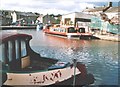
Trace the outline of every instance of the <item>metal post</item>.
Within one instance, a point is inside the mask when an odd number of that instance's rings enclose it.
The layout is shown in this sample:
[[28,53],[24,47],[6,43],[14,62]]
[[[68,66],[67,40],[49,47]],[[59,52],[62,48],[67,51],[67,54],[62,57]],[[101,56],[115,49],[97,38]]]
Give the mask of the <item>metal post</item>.
[[77,59],[73,59],[74,68],[74,72],[73,83],[73,87],[75,87],[75,84],[76,80],[75,82],[76,76],[76,69]]

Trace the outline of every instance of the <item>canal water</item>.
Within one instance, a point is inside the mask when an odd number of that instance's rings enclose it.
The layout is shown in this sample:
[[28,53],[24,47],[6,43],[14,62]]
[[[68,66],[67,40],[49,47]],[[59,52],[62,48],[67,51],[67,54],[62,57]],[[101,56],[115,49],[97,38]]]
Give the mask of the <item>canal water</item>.
[[38,53],[42,56],[59,59],[63,61],[72,62],[73,59],[78,59],[76,60],[83,63],[86,65],[88,72],[93,74],[95,78],[95,82],[94,85],[118,85],[118,44],[119,44],[118,42],[99,40],[85,40],[73,39],[69,39],[61,37],[57,37],[52,35],[47,35],[42,32],[43,31],[29,30],[2,30],[2,32],[14,32],[25,33],[29,34],[33,36],[33,38],[30,42],[30,44],[33,50]]

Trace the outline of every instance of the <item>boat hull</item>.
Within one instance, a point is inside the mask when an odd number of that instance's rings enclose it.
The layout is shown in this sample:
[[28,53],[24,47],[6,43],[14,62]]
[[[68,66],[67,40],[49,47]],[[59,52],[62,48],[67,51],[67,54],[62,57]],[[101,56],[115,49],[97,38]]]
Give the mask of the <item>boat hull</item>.
[[92,84],[94,81],[94,77],[92,75],[88,74],[87,73],[84,65],[79,63],[77,63],[77,65],[76,69],[75,69],[73,65],[70,65],[70,67],[67,67],[62,69],[58,69],[45,71],[29,73],[30,72],[26,73],[7,73],[7,81],[3,84],[6,85],[12,86],[17,85],[38,85],[42,86],[53,85],[72,85],[74,76],[74,68],[76,71],[75,72],[75,84],[78,85]]
[[43,30],[45,34],[49,34],[53,35],[62,36],[69,38],[73,38],[84,39],[93,39],[93,35],[89,33],[72,33],[60,32],[50,31],[46,29],[44,30]]

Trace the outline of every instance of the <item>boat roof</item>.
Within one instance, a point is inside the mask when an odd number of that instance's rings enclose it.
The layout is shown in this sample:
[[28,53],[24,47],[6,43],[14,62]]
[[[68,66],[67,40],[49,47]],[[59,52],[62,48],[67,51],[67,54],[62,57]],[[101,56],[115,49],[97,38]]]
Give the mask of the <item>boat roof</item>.
[[76,28],[73,26],[68,26],[64,25],[66,26],[62,25],[58,26],[58,27],[55,25],[50,27],[55,28],[72,28],[70,27]]
[[20,38],[24,38],[22,39],[27,38],[32,39],[32,36],[27,34],[23,34],[15,32],[3,32],[1,33],[0,34],[0,45],[2,42],[6,42],[6,41]]

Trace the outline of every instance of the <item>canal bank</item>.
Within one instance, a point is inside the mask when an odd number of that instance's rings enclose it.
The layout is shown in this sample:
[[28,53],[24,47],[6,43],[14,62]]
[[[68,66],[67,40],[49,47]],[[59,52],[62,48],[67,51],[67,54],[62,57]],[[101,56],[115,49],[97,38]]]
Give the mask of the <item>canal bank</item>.
[[19,29],[17,30],[26,29],[36,29],[36,26],[0,26],[0,30],[12,30]]
[[115,41],[120,42],[120,36],[119,35],[109,34],[104,35],[98,34],[94,34],[96,35],[92,35],[102,40]]

